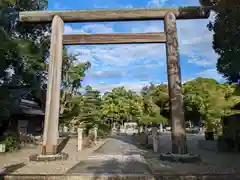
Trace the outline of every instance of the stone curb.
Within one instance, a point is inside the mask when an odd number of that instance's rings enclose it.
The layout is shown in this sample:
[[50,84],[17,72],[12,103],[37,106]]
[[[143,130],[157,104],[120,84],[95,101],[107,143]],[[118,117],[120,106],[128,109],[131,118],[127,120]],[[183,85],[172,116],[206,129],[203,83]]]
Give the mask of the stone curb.
[[196,154],[189,154],[191,153],[184,155],[180,154],[166,153],[160,153],[160,155],[159,159],[165,161],[177,162],[184,163],[192,163],[201,162],[201,160],[200,155]]
[[98,175],[92,174],[94,175],[42,175],[28,176],[30,175],[24,176],[26,175],[18,176],[13,176],[13,175],[5,177],[6,180],[137,180],[154,180],[155,178],[151,176],[139,176],[117,175]]
[[107,138],[103,140],[104,141],[98,144],[100,145],[96,145],[96,146],[92,152],[95,152],[96,151],[105,145],[110,138],[110,137]]

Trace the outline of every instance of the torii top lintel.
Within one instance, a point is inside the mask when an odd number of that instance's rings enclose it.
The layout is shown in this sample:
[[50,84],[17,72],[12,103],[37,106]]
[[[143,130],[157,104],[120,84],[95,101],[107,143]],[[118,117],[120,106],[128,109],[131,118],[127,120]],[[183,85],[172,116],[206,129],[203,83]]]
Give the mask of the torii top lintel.
[[75,10],[53,11],[36,11],[20,12],[19,16],[21,22],[27,22],[38,23],[43,22],[50,23],[55,15],[60,16],[64,22],[89,22],[112,21],[128,21],[151,20],[163,20],[165,16],[168,12],[173,12],[177,19],[204,19],[209,17],[210,13],[210,7],[194,6],[188,6],[186,7],[177,7],[165,8],[143,9],[116,9],[82,10]]

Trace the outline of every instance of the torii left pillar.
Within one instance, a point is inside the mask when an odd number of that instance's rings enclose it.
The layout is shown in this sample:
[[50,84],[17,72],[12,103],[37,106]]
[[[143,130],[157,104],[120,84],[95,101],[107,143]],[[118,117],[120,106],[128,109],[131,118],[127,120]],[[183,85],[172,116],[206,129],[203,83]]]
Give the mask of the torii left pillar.
[[59,118],[60,96],[61,77],[62,65],[62,59],[63,45],[62,43],[63,39],[64,27],[64,23],[62,19],[58,16],[54,16],[52,23],[51,43],[50,48],[50,52],[49,67],[48,74],[47,93],[46,102],[45,117],[44,128],[43,141],[42,154],[45,155],[54,155],[58,153],[57,151],[58,141],[58,128]]

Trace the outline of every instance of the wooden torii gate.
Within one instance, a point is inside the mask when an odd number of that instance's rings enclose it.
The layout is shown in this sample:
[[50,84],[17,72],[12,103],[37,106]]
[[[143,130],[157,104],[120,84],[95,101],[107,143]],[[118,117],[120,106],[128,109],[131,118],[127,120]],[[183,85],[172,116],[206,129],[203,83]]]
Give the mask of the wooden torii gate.
[[[197,6],[195,7],[182,7],[147,9],[134,9],[102,10],[81,10],[59,11],[40,11],[20,12],[20,21],[30,23],[52,23],[52,28],[50,52],[50,60],[48,74],[48,83],[46,103],[43,142],[42,155],[52,155],[57,154],[58,125],[59,117],[60,90],[62,58],[62,53],[63,45],[78,45],[101,44],[119,44],[142,43],[166,43],[167,66],[169,94],[170,100],[170,111],[172,126],[172,152],[178,154],[183,154],[187,153],[186,142],[184,113],[183,106],[183,95],[181,89],[181,77],[179,60],[178,43],[176,23],[176,19],[199,19],[208,18],[210,13],[210,8]],[[165,32],[153,33],[123,34],[86,34],[64,35],[64,22],[91,22],[114,21],[138,21],[141,20],[164,20]]]

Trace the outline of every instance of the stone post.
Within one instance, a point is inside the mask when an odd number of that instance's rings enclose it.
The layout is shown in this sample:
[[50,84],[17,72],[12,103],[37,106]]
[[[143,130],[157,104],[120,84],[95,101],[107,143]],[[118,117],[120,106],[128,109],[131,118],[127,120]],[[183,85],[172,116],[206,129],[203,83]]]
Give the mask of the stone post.
[[63,132],[63,127],[61,125],[59,128],[59,132]]
[[63,132],[68,132],[68,127],[66,126],[63,127]]
[[94,133],[93,131],[94,135],[94,142],[96,145],[97,141],[97,134],[98,128],[96,127],[94,127]]
[[145,125],[144,134],[145,136],[144,141],[146,142],[144,142],[147,146],[148,142],[148,129]]
[[115,135],[117,130],[116,127],[116,123],[114,121],[112,129],[112,135]]
[[139,133],[141,134],[143,132],[143,128],[142,124],[139,128]]
[[63,131],[63,127],[61,126],[59,126],[58,133],[58,139],[60,137],[60,133],[64,132]]
[[153,150],[154,152],[158,152],[158,141],[157,128],[155,127],[152,128],[152,132],[153,146]]
[[170,12],[168,13],[167,13],[164,19],[164,22],[166,37],[167,67],[168,79],[168,84],[170,107],[170,112],[172,128],[172,153],[179,154],[186,154],[187,152],[186,139],[185,128],[185,124],[183,104],[183,93],[181,87],[181,76],[179,58],[178,42],[176,24],[176,18],[174,14],[175,13]]
[[52,155],[57,154],[58,136],[59,109],[60,99],[61,72],[62,66],[62,60],[63,44],[62,44],[64,28],[64,23],[62,19],[58,16],[54,16],[53,20],[52,21],[52,32],[51,36],[50,55],[49,63],[48,78],[47,89],[46,106],[45,113],[44,128],[43,141],[42,154],[45,155]]
[[148,134],[146,133],[148,133],[148,129],[146,125],[144,128],[144,133]]
[[120,130],[121,133],[125,133],[124,126],[122,124]]
[[124,132],[126,135],[127,131],[126,122],[124,125]]
[[73,133],[75,132],[75,127],[71,127],[71,128],[70,132]]
[[153,136],[152,131],[151,131],[147,133],[147,144],[149,145],[153,145]]
[[113,125],[113,129],[116,129],[116,123],[114,121]]
[[83,140],[83,130],[85,129],[81,128],[79,128],[77,129],[78,137],[78,143],[77,150],[80,151],[82,150]]
[[160,124],[159,129],[160,132],[163,132],[163,124]]
[[[144,130],[142,125],[140,125],[139,130],[139,140],[141,143],[141,144],[145,143],[145,139],[144,139],[145,137]],[[144,140],[144,143],[143,141]]]

